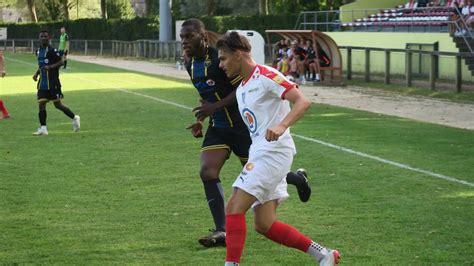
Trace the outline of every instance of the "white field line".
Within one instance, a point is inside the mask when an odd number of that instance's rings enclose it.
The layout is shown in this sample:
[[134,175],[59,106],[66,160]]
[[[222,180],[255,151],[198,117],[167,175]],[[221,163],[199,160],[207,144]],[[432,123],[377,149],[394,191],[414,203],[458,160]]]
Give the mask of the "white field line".
[[[407,170],[424,174],[430,176],[445,180],[450,182],[457,183],[470,187],[474,187],[474,183],[440,174],[418,168],[413,167],[408,165],[385,159],[380,157],[360,152],[347,148],[316,139],[296,134],[292,134],[292,136],[328,147],[332,148],[351,154],[377,161],[382,163],[387,164]],[[183,109],[192,110],[193,108],[173,102],[162,99],[152,96],[123,89],[117,87],[115,89],[122,92],[131,94],[143,97],[160,102],[172,105]],[[94,80],[78,77],[76,76],[75,78],[89,82],[99,84],[103,86],[106,86],[110,84],[104,83]],[[38,66],[32,63],[10,58],[8,58],[9,60],[29,65]],[[137,82],[127,81],[128,83],[137,84]],[[63,72],[63,73],[72,74],[72,73]]]

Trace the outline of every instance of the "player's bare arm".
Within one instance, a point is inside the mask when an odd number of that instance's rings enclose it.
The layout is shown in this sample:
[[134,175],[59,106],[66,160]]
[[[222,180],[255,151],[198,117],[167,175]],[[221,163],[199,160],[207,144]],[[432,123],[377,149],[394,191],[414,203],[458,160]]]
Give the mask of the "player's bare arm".
[[223,108],[231,105],[236,103],[236,96],[235,92],[236,90],[233,91],[233,92],[229,94],[221,100],[214,103],[210,103],[204,100],[205,99],[200,99],[201,104],[202,105],[197,107],[192,110],[195,114],[196,118],[201,121],[215,113],[217,111]]
[[303,94],[300,90],[294,87],[294,88],[288,91],[285,95],[285,99],[289,101],[294,104],[291,110],[287,115],[280,123],[280,124],[275,127],[267,129],[266,134],[266,141],[275,141],[292,125],[301,118],[304,114],[310,107],[311,103]]
[[54,64],[50,65],[46,65],[41,67],[41,69],[48,70],[58,68],[63,65],[63,61],[62,59],[60,60]]
[[36,81],[38,80],[38,75],[40,74],[40,70],[39,67],[33,76],[33,80]]
[[196,121],[185,128],[191,130],[192,135],[196,138],[200,138],[203,137],[202,128],[203,130],[203,122],[200,120],[198,120]]

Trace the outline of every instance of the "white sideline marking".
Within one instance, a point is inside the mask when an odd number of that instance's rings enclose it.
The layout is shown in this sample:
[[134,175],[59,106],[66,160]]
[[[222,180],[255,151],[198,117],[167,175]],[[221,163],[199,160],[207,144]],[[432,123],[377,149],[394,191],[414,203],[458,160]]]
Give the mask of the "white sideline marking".
[[[470,187],[474,187],[474,183],[469,182],[429,171],[417,168],[404,164],[389,160],[376,156],[360,152],[316,139],[292,133],[292,136],[315,143],[328,147],[332,148],[362,157],[377,161],[383,163],[398,167],[403,169],[412,171],[420,173],[441,179],[451,182],[458,183]],[[173,102],[162,99],[144,94],[130,91],[125,89],[122,89],[117,87],[116,90],[126,93],[132,94],[175,106],[183,109],[192,110],[193,108]],[[94,80],[79,77],[75,77],[75,78],[94,83],[107,86],[109,84],[104,83]],[[38,66],[32,63],[10,58],[7,59],[21,63],[29,65]],[[127,81],[129,83],[133,83],[138,84],[137,82]],[[67,74],[71,74],[73,73],[62,72]]]

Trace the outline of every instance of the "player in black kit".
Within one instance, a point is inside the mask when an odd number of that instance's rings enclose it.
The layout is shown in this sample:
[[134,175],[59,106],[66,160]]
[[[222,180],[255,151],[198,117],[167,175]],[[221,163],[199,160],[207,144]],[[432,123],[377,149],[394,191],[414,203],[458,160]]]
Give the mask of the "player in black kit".
[[[247,129],[238,110],[235,92],[241,81],[241,76],[229,79],[219,65],[217,50],[208,45],[204,24],[199,19],[188,19],[182,25],[180,36],[182,40],[182,46],[186,60],[186,68],[193,84],[201,96],[201,106],[193,108],[197,121],[187,127],[195,138],[203,137],[203,121],[209,116],[209,122],[201,149],[201,164],[200,175],[208,203],[216,228],[212,229],[209,235],[199,238],[199,243],[206,247],[225,246],[225,203],[223,189],[219,177],[221,169],[232,151],[238,157],[243,165],[247,163],[251,140]],[[300,199],[304,202],[309,199],[311,192],[304,169],[296,173],[288,172],[287,182],[296,186]]]

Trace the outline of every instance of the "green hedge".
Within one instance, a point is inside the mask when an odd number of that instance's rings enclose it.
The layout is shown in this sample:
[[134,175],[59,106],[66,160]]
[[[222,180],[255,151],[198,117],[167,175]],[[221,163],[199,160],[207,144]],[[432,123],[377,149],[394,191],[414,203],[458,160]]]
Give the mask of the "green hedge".
[[[59,29],[65,25],[72,39],[105,40],[122,40],[129,41],[141,39],[159,39],[159,19],[155,18],[137,18],[129,20],[119,20],[111,19],[107,20],[99,19],[82,19],[64,22],[36,23],[0,24],[0,27],[8,27],[8,39],[33,39],[38,38],[39,30],[46,29],[52,33],[52,37],[57,39],[59,36]],[[293,29],[297,19],[297,15],[273,15],[269,16],[230,16],[202,17],[200,18],[205,24],[208,30],[223,33],[230,29],[255,30],[265,36],[265,29]],[[174,25],[172,29],[174,33]]]
[[52,38],[59,38],[61,26],[65,26],[72,39],[107,40],[124,40],[128,41],[140,39],[157,39],[159,32],[159,23],[156,19],[139,18],[135,18],[130,20],[119,20],[111,19],[107,20],[99,19],[82,19],[64,22],[36,23],[29,23],[7,24],[0,25],[0,27],[7,27],[8,35],[8,39],[30,39],[38,38],[38,34],[40,30],[45,29],[49,30],[52,34]]

